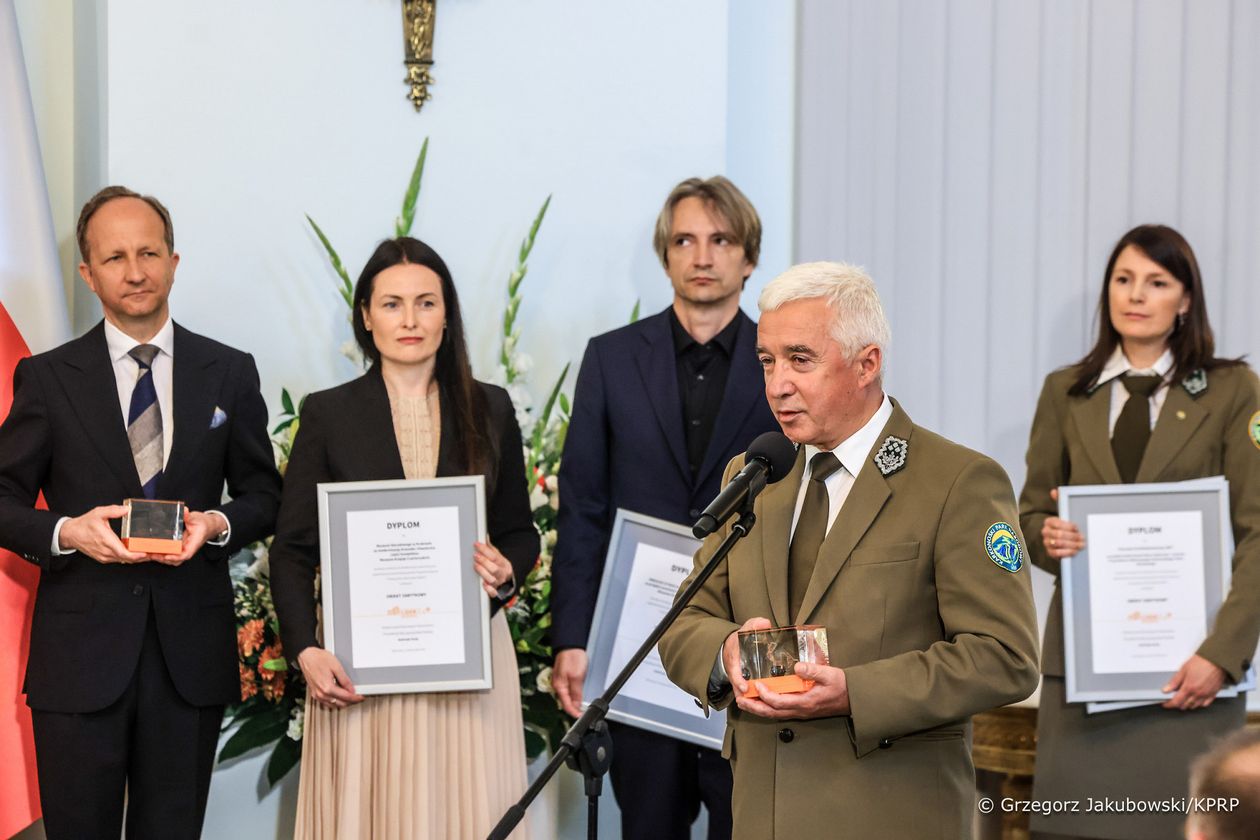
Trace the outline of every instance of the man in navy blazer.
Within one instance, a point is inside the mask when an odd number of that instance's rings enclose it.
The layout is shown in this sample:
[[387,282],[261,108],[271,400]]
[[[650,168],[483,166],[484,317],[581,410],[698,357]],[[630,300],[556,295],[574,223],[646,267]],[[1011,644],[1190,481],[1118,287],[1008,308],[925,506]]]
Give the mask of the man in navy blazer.
[[[240,698],[232,588],[226,564],[230,553],[272,532],[281,486],[266,431],[267,411],[252,357],[186,330],[170,321],[168,299],[177,263],[169,214],[158,200],[111,186],[87,202],[79,220],[80,273],[101,301],[105,319],[81,338],[18,363],[11,410],[0,431],[0,544],[40,566],[25,687],[32,716],[44,826],[48,838],[119,838],[126,799],[127,837],[197,838],[200,834],[223,707]],[[181,552],[171,556],[128,551],[110,524],[124,514],[124,498],[182,500],[187,508]],[[34,507],[42,492],[48,509]]]
[[[723,467],[759,434],[779,428],[764,398],[763,378],[755,352],[756,325],[739,307],[740,292],[758,261],[761,231],[759,216],[747,198],[725,177],[687,179],[673,189],[657,220],[653,243],[674,289],[673,303],[666,311],[591,339],[583,358],[560,469],[561,500],[553,565],[551,638],[556,654],[552,683],[566,712],[579,716],[587,665],[586,646],[615,514],[618,507],[682,524],[692,524],[718,491]],[[610,778],[622,815],[622,835],[626,840],[687,838],[702,801],[709,812],[709,840],[730,837],[730,767],[718,752],[644,730],[613,724],[614,756]]]

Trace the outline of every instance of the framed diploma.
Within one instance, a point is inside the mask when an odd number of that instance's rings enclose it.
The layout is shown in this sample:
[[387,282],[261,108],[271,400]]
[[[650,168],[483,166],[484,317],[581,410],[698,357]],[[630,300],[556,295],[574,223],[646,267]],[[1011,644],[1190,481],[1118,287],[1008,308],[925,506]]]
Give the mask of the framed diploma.
[[[681,584],[692,570],[692,557],[702,542],[692,536],[688,527],[624,510],[617,511],[587,647],[589,666],[583,689],[584,707],[603,692],[669,609]],[[658,651],[654,649],[613,699],[607,718],[715,749],[721,749],[725,723],[725,715],[705,716],[693,698],[672,683],[666,675]]]
[[1063,607],[1066,698],[1069,702],[1166,700],[1168,696],[1160,689],[1203,642],[1230,587],[1233,546],[1227,481],[1221,476],[1184,482],[1060,487],[1059,515],[1077,524],[1085,538],[1086,548],[1061,564],[1060,587]]
[[328,483],[318,485],[324,646],[338,657],[360,694],[410,693],[486,689],[492,687],[488,600],[473,566],[473,543],[485,535],[484,477],[474,476],[412,480]]

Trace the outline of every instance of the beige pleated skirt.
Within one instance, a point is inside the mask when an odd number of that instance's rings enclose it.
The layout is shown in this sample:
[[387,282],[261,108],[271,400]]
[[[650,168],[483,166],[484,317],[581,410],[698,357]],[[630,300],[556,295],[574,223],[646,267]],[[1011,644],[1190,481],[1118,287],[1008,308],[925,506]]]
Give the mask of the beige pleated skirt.
[[[328,710],[307,699],[295,836],[304,840],[450,840],[485,837],[527,786],[518,672],[510,632],[502,610],[491,621],[493,687],[490,691],[374,696],[348,709]],[[524,821],[510,837],[523,840],[528,836]]]

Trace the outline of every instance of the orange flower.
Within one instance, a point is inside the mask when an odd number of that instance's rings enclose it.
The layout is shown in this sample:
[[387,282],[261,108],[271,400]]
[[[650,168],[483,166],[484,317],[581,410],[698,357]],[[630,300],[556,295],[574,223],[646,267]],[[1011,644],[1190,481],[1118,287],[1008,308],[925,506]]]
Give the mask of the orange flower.
[[277,702],[283,697],[285,689],[285,673],[279,672],[274,680],[263,683],[263,694],[264,698],[271,702]]
[[242,657],[248,657],[255,651],[261,647],[263,640],[264,622],[260,619],[252,619],[238,629],[238,648]]
[[278,642],[265,648],[260,654],[258,672],[262,679],[262,693],[265,699],[272,702],[277,702],[284,695],[286,676],[286,672],[273,670],[263,667],[265,663],[275,659],[281,659],[283,655],[280,644]]
[[277,671],[264,667],[265,663],[275,659],[281,659],[283,655],[279,642],[264,648],[259,656],[259,662],[258,671],[264,682],[271,681],[277,678],[283,678],[285,672],[281,671]]
[[238,664],[240,673],[241,691],[241,701],[243,702],[256,695],[258,690],[257,684],[253,670],[242,664]]

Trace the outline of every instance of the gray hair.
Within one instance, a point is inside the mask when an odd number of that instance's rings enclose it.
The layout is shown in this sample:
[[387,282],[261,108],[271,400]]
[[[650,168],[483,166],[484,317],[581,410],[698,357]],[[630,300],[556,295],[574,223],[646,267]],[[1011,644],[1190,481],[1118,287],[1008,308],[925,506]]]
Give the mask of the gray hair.
[[847,358],[851,359],[864,347],[875,344],[885,356],[891,340],[890,327],[873,281],[861,267],[839,262],[813,262],[795,265],[774,278],[764,289],[758,299],[759,310],[763,313],[773,311],[794,300],[822,298],[828,303],[833,316],[831,335],[841,347]]

